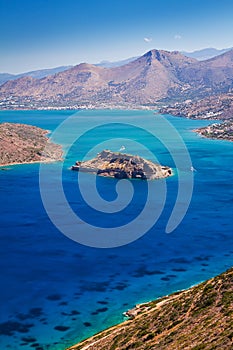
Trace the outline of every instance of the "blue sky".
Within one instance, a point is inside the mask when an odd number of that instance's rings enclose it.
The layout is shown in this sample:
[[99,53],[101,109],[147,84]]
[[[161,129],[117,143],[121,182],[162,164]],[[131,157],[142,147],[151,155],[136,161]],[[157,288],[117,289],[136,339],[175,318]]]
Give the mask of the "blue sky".
[[73,65],[83,62],[96,63],[102,60],[108,60],[113,61],[143,54],[152,48],[191,51],[207,47],[224,48],[233,47],[233,0],[107,0],[0,0],[0,51],[0,72],[17,73],[37,69],[53,67],[64,65]]

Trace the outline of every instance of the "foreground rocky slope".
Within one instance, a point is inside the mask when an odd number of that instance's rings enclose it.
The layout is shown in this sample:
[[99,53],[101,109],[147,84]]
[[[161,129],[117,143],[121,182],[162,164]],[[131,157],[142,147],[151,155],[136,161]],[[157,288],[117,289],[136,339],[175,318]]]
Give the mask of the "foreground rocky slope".
[[0,126],[0,166],[19,163],[42,162],[61,160],[62,156],[62,150],[61,146],[56,144],[50,143],[48,137],[46,137],[47,131],[37,127],[29,125],[22,124],[6,123],[2,123]]
[[120,179],[128,178],[133,179],[143,179],[141,180],[164,178],[172,175],[172,171],[171,168],[157,164],[137,156],[104,150],[96,156],[98,157],[91,160],[82,162],[77,161],[76,165],[72,166],[72,170],[94,173],[101,176],[114,177]]
[[70,350],[112,350],[116,349],[121,350],[135,349],[140,350],[152,349],[165,350],[177,350],[224,349],[228,350],[233,349],[233,268],[226,272],[208,281],[187,290],[176,293],[149,303],[139,305],[134,309],[128,312],[131,319],[121,324],[108,329],[68,349]]

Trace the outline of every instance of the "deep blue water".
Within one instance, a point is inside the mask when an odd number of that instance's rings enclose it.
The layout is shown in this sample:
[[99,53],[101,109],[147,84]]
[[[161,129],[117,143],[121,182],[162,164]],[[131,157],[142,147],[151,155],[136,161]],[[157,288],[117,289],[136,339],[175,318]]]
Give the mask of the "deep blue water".
[[[0,349],[42,349],[63,350],[68,346],[98,331],[123,320],[122,312],[138,303],[147,301],[197,283],[213,276],[232,266],[233,242],[232,226],[233,192],[233,175],[232,170],[233,148],[230,142],[203,139],[190,130],[209,123],[205,121],[194,121],[168,116],[166,118],[182,137],[189,151],[194,169],[194,189],[189,209],[181,224],[170,234],[165,234],[165,228],[177,195],[178,184],[177,169],[174,170],[174,176],[166,180],[167,192],[164,209],[158,221],[145,235],[130,244],[115,248],[102,249],[85,246],[71,240],[61,233],[51,222],[42,204],[39,186],[39,164],[9,166],[7,171],[0,171],[1,226],[0,265],[1,277]],[[100,133],[97,129],[87,134],[69,149],[63,167],[63,183],[65,194],[74,211],[94,225],[105,227],[113,227],[124,224],[131,220],[132,215],[138,215],[142,209],[145,198],[146,184],[139,181],[133,181],[135,196],[127,211],[122,211],[117,214],[107,214],[99,215],[96,210],[86,207],[77,188],[77,173],[69,170],[71,165],[91,148],[97,145],[88,156],[91,157],[104,147],[102,143],[107,138],[119,137],[107,145],[115,152],[123,143],[131,153],[139,153],[138,145],[122,139],[127,138],[147,145],[156,155],[161,163],[175,168],[173,155],[181,152],[172,134],[166,131],[151,111],[86,111],[77,113],[72,129],[65,126],[57,136],[57,140],[68,150],[71,138],[85,126],[90,126],[96,121],[111,123],[116,116],[123,123],[142,119],[146,130],[155,130],[162,135],[165,143],[170,141],[174,150],[172,156],[160,142],[138,130],[127,128],[120,124],[105,125]],[[1,111],[0,121],[18,122],[31,124],[53,131],[63,121],[70,116],[73,112],[41,111]],[[116,188],[117,180],[106,178],[97,178],[97,184],[99,192],[103,198],[110,201],[116,199]],[[45,165],[48,170],[48,195],[56,196],[55,180],[59,163]],[[83,181],[88,195],[92,194],[90,184],[94,176],[87,173]],[[58,203],[54,207],[54,213],[59,212]],[[191,170],[184,167],[181,171],[187,172]]]

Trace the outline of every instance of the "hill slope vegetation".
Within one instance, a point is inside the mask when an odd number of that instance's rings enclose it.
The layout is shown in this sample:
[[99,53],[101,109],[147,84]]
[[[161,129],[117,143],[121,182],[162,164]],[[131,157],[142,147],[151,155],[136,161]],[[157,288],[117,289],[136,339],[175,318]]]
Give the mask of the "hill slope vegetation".
[[195,350],[206,349],[210,350],[217,349],[232,349],[233,341],[233,268],[226,272],[197,286],[148,303],[139,305],[134,309],[128,312],[131,319],[104,331],[70,348],[69,350],[114,350],[112,349],[125,350],[131,349],[144,350],[150,349],[167,350],[190,349]]

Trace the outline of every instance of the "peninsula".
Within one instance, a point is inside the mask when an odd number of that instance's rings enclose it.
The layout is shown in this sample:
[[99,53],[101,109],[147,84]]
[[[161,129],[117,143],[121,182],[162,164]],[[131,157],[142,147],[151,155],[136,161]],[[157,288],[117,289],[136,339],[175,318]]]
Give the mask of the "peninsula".
[[[227,93],[219,94],[212,96],[208,96],[204,98],[198,100],[194,100],[190,99],[182,102],[177,102],[174,104],[164,106],[158,111],[163,114],[169,114],[177,116],[184,117],[189,119],[216,120],[216,123],[208,126],[196,129],[194,131],[205,137],[215,139],[233,141],[233,95],[232,91]],[[218,122],[220,119],[222,122]]]
[[215,123],[206,127],[199,128],[194,130],[196,132],[200,135],[208,138],[222,140],[233,141],[233,119],[229,120],[227,120],[221,123]]
[[170,114],[176,116],[181,116],[190,119],[200,119],[211,120],[215,119],[227,120],[232,119],[233,111],[233,95],[232,91],[227,93],[219,93],[212,96],[203,97],[198,99],[193,99],[191,98],[184,101],[177,101],[172,104],[165,105],[159,109],[159,112],[163,114]]
[[101,176],[112,177],[120,179],[143,179],[141,180],[151,179],[149,180],[164,178],[168,177],[172,175],[172,169],[166,166],[162,166],[154,163],[148,160],[142,158],[138,156],[128,154],[124,154],[117,152],[112,152],[109,150],[104,150],[94,158],[90,160],[82,162],[78,161],[73,165],[71,169],[78,171],[94,173]]
[[50,142],[48,137],[46,135],[49,131],[33,126],[24,124],[12,123],[0,123],[0,166],[5,166],[9,165],[26,163],[43,162],[57,161],[62,159],[63,150],[61,146]]
[[130,317],[127,321],[103,331],[86,340],[69,348],[68,350],[107,350],[116,349],[120,350],[131,349],[144,350],[148,349],[161,350],[191,349],[195,350],[206,349],[231,349],[233,337],[232,329],[233,311],[233,268],[220,275],[187,290],[181,291],[145,304],[140,304],[125,314]]

